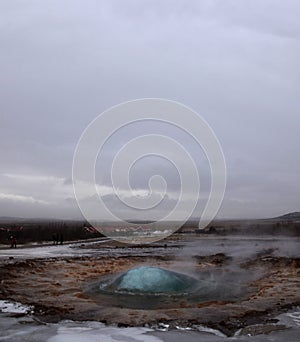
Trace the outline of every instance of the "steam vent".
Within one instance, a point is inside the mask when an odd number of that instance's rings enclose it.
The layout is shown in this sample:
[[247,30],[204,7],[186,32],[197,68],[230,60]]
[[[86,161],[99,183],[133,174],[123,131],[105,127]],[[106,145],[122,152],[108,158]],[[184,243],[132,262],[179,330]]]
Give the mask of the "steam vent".
[[118,292],[139,293],[183,293],[196,287],[197,283],[196,279],[186,275],[156,267],[143,266],[143,267],[134,268],[123,274],[119,277],[111,284],[107,286],[106,290]]

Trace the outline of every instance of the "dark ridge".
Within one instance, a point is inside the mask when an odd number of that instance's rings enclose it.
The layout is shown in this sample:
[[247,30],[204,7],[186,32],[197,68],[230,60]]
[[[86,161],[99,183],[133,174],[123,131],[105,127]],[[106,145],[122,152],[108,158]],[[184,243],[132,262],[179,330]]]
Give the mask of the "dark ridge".
[[287,220],[300,220],[300,212],[291,212],[293,213],[289,213],[279,216],[280,217],[276,217],[276,219]]

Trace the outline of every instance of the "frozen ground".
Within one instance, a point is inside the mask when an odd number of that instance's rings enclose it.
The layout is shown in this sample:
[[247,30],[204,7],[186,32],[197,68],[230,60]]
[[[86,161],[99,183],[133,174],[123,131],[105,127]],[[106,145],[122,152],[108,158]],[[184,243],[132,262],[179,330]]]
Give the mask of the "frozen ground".
[[[217,253],[223,253],[234,258],[250,258],[259,252],[269,249],[273,249],[274,255],[281,256],[292,257],[299,256],[300,246],[300,238],[278,237],[268,237],[266,236],[257,238],[245,236],[238,236],[218,237],[210,236],[203,238],[198,238],[193,242],[189,241],[188,243],[180,241],[181,248],[176,248],[176,243],[169,243],[168,246],[173,246],[171,253],[181,254],[179,256],[187,256],[195,254],[200,255],[211,255]],[[111,248],[101,247],[101,245],[106,243],[111,240],[107,238],[103,238],[96,241],[88,242],[73,243],[61,245],[51,245],[36,247],[9,249],[11,248],[0,249],[0,260],[9,258],[24,259],[47,258],[99,255],[134,255],[136,256],[150,254],[170,254],[170,250],[165,249],[162,244],[161,248],[139,248],[135,247],[121,248]],[[96,244],[98,248],[93,248]],[[84,245],[84,249],[80,247]]]
[[[119,328],[115,326],[107,326],[102,323],[88,321],[84,322],[64,321],[54,324],[45,323],[37,321],[30,315],[30,308],[24,307],[17,303],[10,303],[1,301],[0,306],[0,341],[15,342],[23,342],[27,341],[34,342],[83,342],[87,341],[92,342],[161,342],[194,342],[198,341],[207,342],[245,341],[252,342],[278,342],[285,341],[294,342],[299,341],[300,325],[300,310],[294,311],[278,316],[279,322],[276,324],[282,324],[286,325],[287,329],[282,331],[277,331],[267,334],[252,336],[247,335],[228,338],[217,331],[199,326],[199,331],[183,330],[179,327],[175,330],[168,331],[166,327],[160,331],[142,327],[126,328]],[[28,312],[27,316],[19,317],[10,317],[10,313],[23,313]]]
[[84,254],[85,255],[89,255],[96,252],[91,249],[84,249],[76,248],[83,244],[88,247],[88,246],[92,246],[97,243],[98,244],[106,242],[110,240],[108,238],[104,238],[93,242],[89,242],[75,243],[60,245],[49,245],[37,247],[32,247],[26,248],[22,247],[18,248],[8,248],[0,250],[0,259],[14,258],[21,259],[47,258],[52,257],[69,257],[76,256]]

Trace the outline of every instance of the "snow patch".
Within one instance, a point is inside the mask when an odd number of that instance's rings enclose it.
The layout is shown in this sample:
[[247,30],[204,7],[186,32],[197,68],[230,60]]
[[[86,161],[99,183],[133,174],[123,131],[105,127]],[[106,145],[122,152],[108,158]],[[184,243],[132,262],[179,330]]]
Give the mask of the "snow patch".
[[33,307],[31,306],[24,305],[20,303],[16,302],[12,302],[4,300],[0,300],[0,312],[5,313],[22,313],[24,314],[33,313]]
[[198,330],[198,331],[203,332],[209,333],[219,337],[222,337],[226,338],[227,336],[218,330],[214,329],[201,325],[198,325],[194,327]]

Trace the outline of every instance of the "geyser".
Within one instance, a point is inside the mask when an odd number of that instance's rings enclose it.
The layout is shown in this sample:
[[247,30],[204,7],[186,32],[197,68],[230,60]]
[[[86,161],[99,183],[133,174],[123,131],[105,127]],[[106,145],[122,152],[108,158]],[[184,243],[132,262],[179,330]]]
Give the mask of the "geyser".
[[158,294],[167,293],[184,293],[195,288],[198,282],[196,279],[186,275],[156,267],[144,266],[132,269],[118,277],[114,282],[106,286],[105,290],[116,292],[141,293],[160,293]]
[[86,292],[92,298],[101,306],[125,308],[149,310],[153,310],[165,308],[179,308],[188,307],[208,301],[234,301],[246,297],[249,292],[249,285],[245,287],[246,277],[241,283],[241,272],[226,271],[225,274],[218,268],[201,271],[199,271],[196,278],[180,273],[153,266],[141,266],[130,270],[117,276],[110,275],[88,285]]

